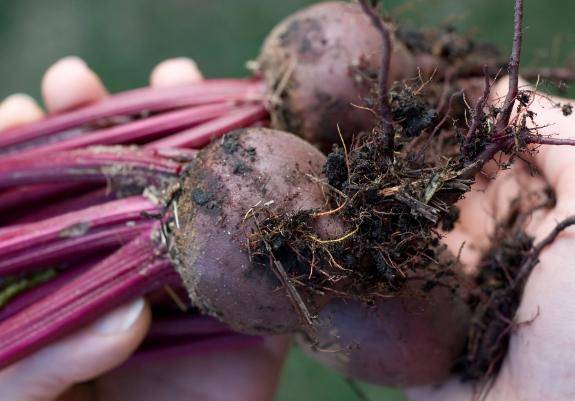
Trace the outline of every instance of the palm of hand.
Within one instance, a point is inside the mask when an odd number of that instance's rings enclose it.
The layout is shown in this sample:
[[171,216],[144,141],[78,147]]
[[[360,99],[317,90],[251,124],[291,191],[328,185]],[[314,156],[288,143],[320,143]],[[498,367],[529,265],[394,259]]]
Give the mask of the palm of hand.
[[[575,291],[575,248],[572,243],[575,238],[574,230],[567,230],[541,253],[540,262],[529,277],[515,321],[508,353],[499,373],[491,385],[485,399],[494,401],[563,400],[573,399],[575,395],[575,336],[569,316],[575,316],[575,305],[572,295]],[[459,227],[447,236],[446,243],[456,253],[464,241],[467,245],[462,255],[462,262],[471,269],[477,264],[480,254],[489,244],[489,236],[496,222],[505,216],[511,200],[519,195],[524,196],[549,186],[554,190],[557,200],[553,208],[538,211],[533,214],[526,229],[538,241],[547,236],[559,221],[575,214],[575,188],[572,184],[575,173],[575,150],[565,147],[545,147],[540,149],[530,162],[530,166],[523,162],[518,162],[509,170],[498,173],[495,179],[489,180],[484,176],[478,177],[474,190],[461,203],[461,219]],[[537,114],[536,123],[550,126],[541,130],[541,134],[557,134],[561,137],[571,137],[575,118],[563,116],[560,110],[551,106],[550,99],[537,96],[531,108]],[[467,401],[475,399],[478,395],[471,385],[462,383],[456,378],[438,388],[424,388],[408,390],[408,394],[415,400]],[[494,93],[505,94],[506,82],[499,82],[494,89]],[[532,166],[540,172],[540,176],[535,176],[529,171]],[[487,167],[487,175],[496,171]],[[566,100],[553,99],[562,103]]]

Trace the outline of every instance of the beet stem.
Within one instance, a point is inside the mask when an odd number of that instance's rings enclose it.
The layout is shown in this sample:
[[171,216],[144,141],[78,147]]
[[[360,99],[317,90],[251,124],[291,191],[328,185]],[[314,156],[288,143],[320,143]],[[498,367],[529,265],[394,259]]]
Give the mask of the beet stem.
[[533,248],[530,255],[521,267],[513,282],[512,289],[523,283],[525,278],[530,274],[533,269],[539,262],[539,258],[541,253],[547,246],[551,245],[564,230],[575,225],[575,216],[571,216],[563,220],[556,225],[550,233],[537,244]]
[[472,118],[471,124],[465,137],[465,147],[469,146],[475,137],[477,131],[482,121],[485,114],[484,109],[488,101],[490,92],[491,86],[487,64],[484,67],[484,77],[485,81],[484,86],[484,91],[482,95],[475,105],[475,109]]
[[[101,204],[116,200],[115,194],[106,188],[104,188],[78,194],[74,193],[65,195],[53,203],[48,202],[45,206],[35,206],[42,203],[42,198],[38,198],[33,208],[26,207],[20,208],[21,214],[13,217],[10,221],[11,225],[25,224],[35,222],[71,212],[80,210]],[[79,189],[83,189],[83,186],[79,186]]]
[[509,82],[509,88],[498,120],[495,125],[495,132],[500,132],[504,130],[509,123],[513,108],[513,106],[518,94],[519,78],[519,69],[521,56],[523,29],[523,0],[515,0],[514,21],[514,30],[512,51],[508,66]]
[[35,204],[41,200],[58,198],[61,199],[69,195],[70,190],[77,188],[78,184],[38,184],[40,185],[20,186],[0,191],[0,212],[8,210],[12,211],[16,208],[24,207],[31,203]]
[[522,138],[526,143],[533,144],[550,145],[561,146],[575,146],[575,139],[563,138],[544,137],[537,135],[530,134],[520,138]]
[[[0,308],[0,322],[7,319],[12,316],[31,305],[39,301],[63,286],[90,268],[94,266],[95,262],[91,261],[65,270],[58,271],[55,277],[43,284],[27,291],[19,295]],[[102,257],[98,258],[98,262],[102,260]]]
[[20,274],[43,269],[67,260],[73,260],[107,250],[113,249],[125,244],[150,228],[153,222],[128,222],[101,229],[91,230],[86,234],[75,237],[68,238],[60,236],[48,243],[41,243],[36,245],[28,246],[24,249],[15,253],[6,255],[0,260],[0,276]]
[[0,370],[83,325],[93,321],[111,309],[161,286],[176,274],[162,250],[152,239],[152,231],[148,231],[114,254],[42,300],[30,306],[19,313],[0,323]]
[[187,314],[178,316],[166,317],[159,317],[153,320],[147,339],[152,340],[160,338],[183,336],[197,336],[215,334],[223,334],[230,333],[231,329],[226,325],[211,317],[200,315],[191,315]]
[[49,117],[37,123],[4,131],[0,137],[0,149],[66,130],[110,117],[131,115],[146,112],[156,112],[184,107],[234,100],[240,101],[244,100],[251,101],[257,100],[263,93],[264,87],[262,82],[242,79],[226,79],[222,80],[210,80],[186,86],[170,88],[142,88],[114,95],[98,103],[59,115]]
[[384,143],[387,159],[393,162],[395,145],[394,131],[392,123],[393,119],[391,107],[389,103],[388,85],[390,72],[392,46],[391,37],[388,29],[380,16],[372,6],[368,2],[368,0],[360,0],[359,2],[363,11],[370,19],[373,25],[379,32],[382,38],[383,42],[382,54],[378,80],[379,88],[379,97],[378,101],[379,107],[379,115],[381,119],[381,123],[384,137]]
[[228,352],[261,345],[263,341],[262,337],[233,333],[225,334],[214,334],[202,336],[193,336],[176,339],[172,338],[158,339],[157,343],[151,344],[144,343],[129,360],[127,364],[136,363],[151,363],[168,360],[172,358],[182,358],[182,356],[191,357],[215,353]]
[[142,219],[142,212],[157,213],[160,208],[145,197],[135,196],[97,206],[34,223],[0,229],[0,258],[4,258],[15,253],[46,244],[61,238],[80,236],[96,229]]
[[233,112],[191,129],[167,137],[150,143],[145,147],[152,148],[199,148],[204,146],[214,139],[232,130],[249,126],[267,117],[268,113],[263,105],[258,104],[239,108]]
[[35,156],[25,157],[16,156],[0,159],[0,188],[22,185],[64,181],[91,182],[106,183],[112,176],[133,176],[138,173],[149,179],[151,183],[160,182],[163,177],[175,177],[180,172],[181,164],[162,156],[158,151],[115,147],[103,148],[98,147],[78,150],[55,152],[51,153],[49,157],[39,157]]
[[29,149],[25,147],[19,151],[15,148],[6,154],[16,153],[20,156],[28,157],[32,155],[45,154],[50,152],[66,150],[98,145],[106,145],[143,143],[163,135],[179,131],[208,121],[226,114],[237,108],[232,102],[226,102],[193,107],[153,116],[105,129],[82,133],[76,136],[55,142],[51,140],[45,144],[33,143]]

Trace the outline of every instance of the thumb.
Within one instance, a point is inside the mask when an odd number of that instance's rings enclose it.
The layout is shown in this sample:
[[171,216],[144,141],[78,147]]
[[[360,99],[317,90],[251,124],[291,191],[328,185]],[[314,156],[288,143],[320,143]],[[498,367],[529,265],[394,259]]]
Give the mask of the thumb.
[[23,401],[52,401],[69,387],[77,383],[93,379],[123,363],[137,347],[143,339],[149,326],[151,317],[149,307],[142,298],[123,306],[98,321],[63,340],[56,342],[24,360],[19,362],[0,372],[0,400]]

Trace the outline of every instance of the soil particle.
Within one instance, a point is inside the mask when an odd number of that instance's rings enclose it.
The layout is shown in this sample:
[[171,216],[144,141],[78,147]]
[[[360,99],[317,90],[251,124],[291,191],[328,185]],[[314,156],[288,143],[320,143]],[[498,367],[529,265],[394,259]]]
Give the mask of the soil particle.
[[314,61],[320,58],[327,48],[328,42],[323,32],[323,24],[315,18],[302,18],[293,20],[288,26],[286,30],[279,37],[281,46],[287,48],[297,44],[297,48],[298,62],[309,63]]

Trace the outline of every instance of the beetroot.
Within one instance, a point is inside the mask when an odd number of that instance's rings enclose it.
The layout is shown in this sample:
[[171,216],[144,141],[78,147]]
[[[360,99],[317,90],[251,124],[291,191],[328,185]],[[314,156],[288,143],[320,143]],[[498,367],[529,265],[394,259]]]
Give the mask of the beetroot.
[[[358,5],[339,1],[317,4],[295,13],[276,26],[264,42],[258,62],[259,69],[265,78],[269,90],[273,95],[271,102],[272,123],[278,128],[301,135],[308,141],[325,150],[330,150],[333,143],[338,141],[338,126],[348,142],[353,135],[373,127],[377,118],[372,112],[358,107],[374,107],[371,101],[381,59],[382,38]],[[415,56],[396,40],[391,62],[390,81],[400,80],[417,76],[417,67]]]
[[[181,146],[201,148],[211,139],[231,130],[259,123],[266,124],[270,111],[272,127],[295,133],[328,152],[334,143],[339,143],[338,126],[347,142],[360,131],[371,129],[376,119],[374,112],[366,109],[375,107],[377,72],[381,63],[381,39],[358,5],[341,1],[320,3],[305,9],[287,18],[274,29],[266,40],[257,61],[256,77],[249,79],[214,79],[183,87],[152,89],[143,88],[115,95],[98,103],[55,116],[51,116],[38,123],[9,130],[0,137],[0,154],[37,154],[86,146],[134,143],[168,147]],[[423,52],[414,52],[394,37],[394,50],[391,61],[390,82],[429,76],[439,66],[444,69],[442,58]]]
[[443,290],[434,290],[427,298],[400,296],[376,301],[374,306],[366,306],[357,301],[334,299],[321,311],[317,324],[318,329],[317,338],[308,338],[304,335],[299,336],[299,344],[315,358],[346,376],[380,385],[398,387],[427,385],[442,382],[450,373],[454,362],[463,350],[465,337],[468,328],[469,310],[460,300]]
[[[262,76],[252,80],[218,80],[184,88],[133,91],[28,127],[12,130],[0,138],[0,203],[14,223],[0,229],[4,303],[19,296],[0,324],[0,366],[8,365],[128,299],[163,288],[184,311],[191,303],[180,295],[185,288],[196,307],[246,334],[271,334],[304,332],[315,356],[349,376],[374,382],[401,386],[429,384],[445,379],[462,352],[474,379],[495,371],[504,350],[490,341],[506,336],[528,272],[537,262],[538,253],[554,236],[535,247],[531,239],[502,259],[486,255],[487,279],[465,280],[459,274],[458,259],[441,245],[442,230],[452,230],[459,216],[455,202],[469,191],[476,172],[499,151],[515,156],[530,151],[528,144],[575,145],[571,140],[541,137],[527,126],[527,118],[509,120],[515,100],[520,100],[519,112],[526,112],[530,94],[518,92],[522,2],[517,0],[515,39],[509,69],[512,79],[502,110],[488,108],[489,69],[485,68],[484,91],[472,108],[456,112],[453,103],[465,85],[452,85],[447,75],[436,82],[390,84],[416,74],[417,68],[442,64],[423,43],[409,39],[404,47],[366,0],[360,0],[360,6],[329,2],[303,11],[282,23],[267,40],[258,63]],[[267,125],[266,103],[271,99],[273,124],[292,129],[324,149],[332,145],[340,126],[344,142],[325,158],[315,147],[291,134],[260,127],[229,132],[250,125]],[[441,52],[454,66],[465,68],[468,54],[447,41]],[[161,338],[207,330],[196,325],[174,324]],[[36,204],[64,193],[72,199],[29,210],[24,201]],[[109,148],[83,146],[138,142],[142,147]],[[229,339],[233,346],[254,342],[252,337]],[[470,123],[467,127],[445,124],[451,117]],[[363,101],[372,111],[361,110],[351,104]],[[511,285],[505,283],[509,271],[518,273]],[[215,337],[221,334],[221,327],[207,326]],[[571,218],[558,227],[554,235],[575,221]],[[518,261],[513,271],[500,260]],[[86,200],[86,192],[95,190],[95,200]],[[199,153],[181,148],[199,148],[213,142]],[[71,280],[47,282],[55,275]],[[56,266],[46,271],[45,259]]]
[[[179,224],[175,231],[175,257],[179,271],[195,305],[218,317],[240,332],[257,333],[285,333],[297,330],[302,323],[281,279],[268,263],[256,263],[246,249],[246,237],[255,228],[253,221],[247,220],[246,215],[253,208],[264,207],[270,210],[306,210],[320,208],[325,202],[321,188],[305,175],[319,176],[325,158],[316,148],[291,134],[260,128],[227,134],[222,141],[201,151],[191,166],[183,182],[182,193],[177,203]],[[314,313],[318,310],[320,300],[307,294],[303,300]]]

